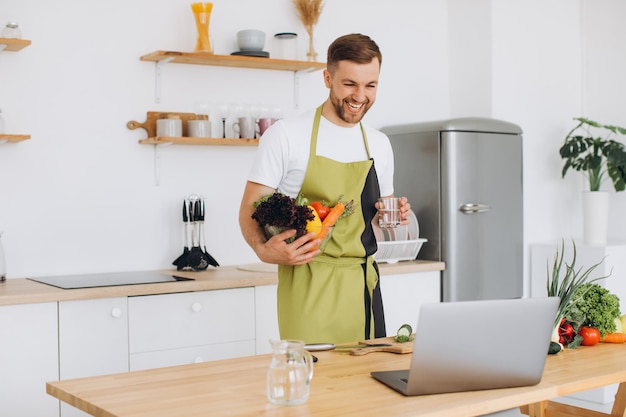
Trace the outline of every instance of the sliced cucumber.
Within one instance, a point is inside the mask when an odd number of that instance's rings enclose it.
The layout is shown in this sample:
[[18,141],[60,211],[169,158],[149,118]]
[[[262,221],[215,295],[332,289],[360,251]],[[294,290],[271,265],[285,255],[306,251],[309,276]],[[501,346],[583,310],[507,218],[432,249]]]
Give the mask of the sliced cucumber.
[[397,334],[399,336],[408,336],[410,337],[412,333],[412,327],[408,324],[404,324],[398,329]]
[[413,340],[412,335],[412,327],[408,324],[404,324],[398,329],[397,334],[395,337],[395,341],[399,343],[403,343],[408,342]]

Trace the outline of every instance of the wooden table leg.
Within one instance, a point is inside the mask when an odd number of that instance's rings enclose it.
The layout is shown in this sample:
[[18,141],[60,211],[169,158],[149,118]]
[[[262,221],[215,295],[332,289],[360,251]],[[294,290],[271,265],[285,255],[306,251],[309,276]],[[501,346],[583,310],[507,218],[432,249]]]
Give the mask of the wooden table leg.
[[615,400],[612,408],[611,415],[614,416],[619,416],[626,417],[626,382],[620,382],[618,390],[615,396]]
[[546,411],[548,403],[548,401],[541,401],[541,402],[530,404],[528,406],[528,413],[529,417],[546,417]]
[[580,416],[593,417],[626,417],[626,382],[622,382],[619,386],[612,409],[611,414],[597,412],[590,410],[557,402],[544,401],[519,407],[521,413],[533,417],[562,417],[569,416],[576,417]]

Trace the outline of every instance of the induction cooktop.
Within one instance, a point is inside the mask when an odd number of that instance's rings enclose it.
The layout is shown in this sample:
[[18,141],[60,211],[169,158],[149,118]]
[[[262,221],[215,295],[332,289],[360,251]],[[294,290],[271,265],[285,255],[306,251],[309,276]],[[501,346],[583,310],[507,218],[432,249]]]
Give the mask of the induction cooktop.
[[138,271],[136,272],[128,272],[106,273],[57,276],[30,278],[30,280],[57,287],[63,289],[74,289],[115,286],[146,284],[183,281],[188,281],[194,279],[176,276],[169,274],[150,271]]

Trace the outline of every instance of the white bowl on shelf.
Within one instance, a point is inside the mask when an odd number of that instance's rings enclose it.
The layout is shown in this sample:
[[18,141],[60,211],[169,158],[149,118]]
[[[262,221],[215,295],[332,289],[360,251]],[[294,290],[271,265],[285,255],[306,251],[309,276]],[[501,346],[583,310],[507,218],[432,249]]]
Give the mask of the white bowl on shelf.
[[248,29],[237,32],[237,45],[241,51],[262,51],[265,45],[265,34],[262,30]]

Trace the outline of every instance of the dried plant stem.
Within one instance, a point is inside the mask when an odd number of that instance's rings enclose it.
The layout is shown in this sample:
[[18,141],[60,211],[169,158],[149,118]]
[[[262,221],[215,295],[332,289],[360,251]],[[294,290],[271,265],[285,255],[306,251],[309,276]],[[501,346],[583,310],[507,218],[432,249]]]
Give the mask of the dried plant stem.
[[315,25],[318,23],[323,7],[323,0],[293,0],[294,5],[298,13],[298,16],[305,28],[309,37],[309,49],[307,53],[307,56],[310,61],[316,61],[317,54],[314,49],[314,38],[313,34]]

